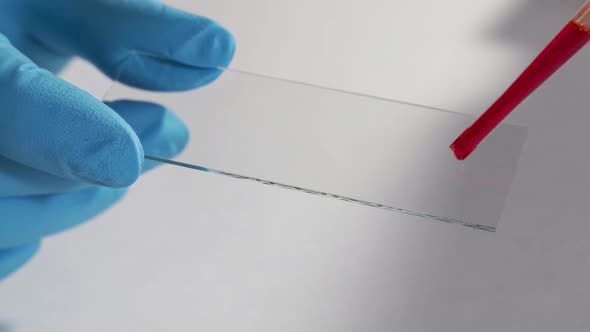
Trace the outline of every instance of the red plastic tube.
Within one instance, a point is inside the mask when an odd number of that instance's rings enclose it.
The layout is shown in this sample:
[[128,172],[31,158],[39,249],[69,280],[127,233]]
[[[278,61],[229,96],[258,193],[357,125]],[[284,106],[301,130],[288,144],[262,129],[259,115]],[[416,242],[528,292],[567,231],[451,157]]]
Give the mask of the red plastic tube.
[[458,160],[465,160],[477,147],[513,110],[559,69],[590,41],[590,0],[588,0],[576,15],[526,69],[489,109],[485,112],[452,143],[450,147]]

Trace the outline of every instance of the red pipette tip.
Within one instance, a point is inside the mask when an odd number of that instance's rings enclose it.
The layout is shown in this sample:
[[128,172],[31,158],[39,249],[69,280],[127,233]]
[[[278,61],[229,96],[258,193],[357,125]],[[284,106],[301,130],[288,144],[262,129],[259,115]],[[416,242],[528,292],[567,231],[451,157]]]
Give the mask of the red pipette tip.
[[490,133],[524,100],[590,41],[590,0],[588,0],[582,7],[575,16],[515,81],[502,96],[449,146],[458,160],[465,160]]
[[472,147],[468,148],[467,149],[465,145],[458,145],[456,140],[450,147],[455,156],[458,160],[464,160],[474,151],[476,147]]
[[[482,135],[486,132],[492,131],[490,124],[483,115],[476,123],[467,129],[451,144],[450,148],[458,160],[464,160],[476,149],[478,145],[483,139]],[[482,123],[485,125],[482,127]]]

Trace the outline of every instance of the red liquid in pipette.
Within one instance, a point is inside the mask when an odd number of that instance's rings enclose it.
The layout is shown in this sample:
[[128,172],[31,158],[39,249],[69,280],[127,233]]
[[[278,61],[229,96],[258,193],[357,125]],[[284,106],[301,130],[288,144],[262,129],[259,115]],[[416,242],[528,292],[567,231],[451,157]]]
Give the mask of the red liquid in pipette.
[[577,23],[570,21],[563,29],[496,102],[468,128],[460,135],[450,147],[458,160],[464,160],[475,150],[480,142],[515,108],[582,48],[590,39],[590,31]]

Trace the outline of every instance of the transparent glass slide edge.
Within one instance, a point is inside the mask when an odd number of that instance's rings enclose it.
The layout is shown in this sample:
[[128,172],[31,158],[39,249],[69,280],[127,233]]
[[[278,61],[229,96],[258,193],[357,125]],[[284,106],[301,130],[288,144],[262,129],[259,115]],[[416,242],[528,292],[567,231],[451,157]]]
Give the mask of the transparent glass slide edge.
[[148,158],[181,166],[325,196],[429,219],[458,224],[488,231],[494,231],[502,213],[527,133],[526,127],[503,123],[467,161],[456,161],[448,147],[454,138],[473,121],[472,117],[446,111],[319,87],[232,70],[226,70],[219,79],[207,87],[185,92],[158,92],[139,90],[116,82],[106,95],[105,100],[131,99],[158,103],[173,111],[186,122],[191,134],[191,139],[185,151],[172,162],[147,152]]

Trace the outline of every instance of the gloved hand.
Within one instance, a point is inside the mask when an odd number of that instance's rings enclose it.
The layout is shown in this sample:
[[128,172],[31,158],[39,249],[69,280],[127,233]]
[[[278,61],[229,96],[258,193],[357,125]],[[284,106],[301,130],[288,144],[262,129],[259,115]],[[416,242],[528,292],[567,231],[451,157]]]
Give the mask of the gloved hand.
[[[142,172],[155,165],[143,162],[144,151],[161,156],[171,157],[182,150],[188,137],[186,129],[179,119],[161,106],[137,101],[117,101],[107,105],[54,75],[74,56],[80,56],[90,61],[106,74],[115,78],[125,64],[125,74],[118,78],[124,83],[145,89],[164,90],[180,90],[196,88],[211,82],[221,73],[216,67],[229,65],[234,51],[234,40],[226,30],[211,20],[174,9],[153,0],[1,0],[0,6],[0,68],[0,279],[17,269],[36,252],[43,237],[70,228],[95,216],[108,208],[123,196],[126,187],[132,184]],[[126,61],[130,53],[140,54]]]

